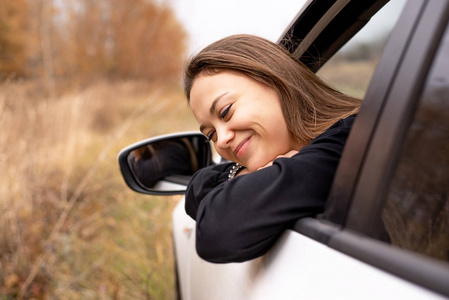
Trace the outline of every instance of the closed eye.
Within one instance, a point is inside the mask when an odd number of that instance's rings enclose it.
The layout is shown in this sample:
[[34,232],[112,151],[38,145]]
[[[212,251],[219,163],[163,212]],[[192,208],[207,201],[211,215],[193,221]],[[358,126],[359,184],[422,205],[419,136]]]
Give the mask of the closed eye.
[[214,136],[216,131],[214,130],[212,131],[206,135],[206,136],[209,141],[213,141]]
[[219,116],[219,119],[224,119],[229,112],[233,104],[230,104],[224,108],[221,112]]
[[[219,119],[222,120],[227,116],[233,104],[228,104],[224,109],[220,111]],[[217,131],[213,130],[206,134],[205,134],[209,141],[211,141],[215,142],[216,138],[216,132]]]

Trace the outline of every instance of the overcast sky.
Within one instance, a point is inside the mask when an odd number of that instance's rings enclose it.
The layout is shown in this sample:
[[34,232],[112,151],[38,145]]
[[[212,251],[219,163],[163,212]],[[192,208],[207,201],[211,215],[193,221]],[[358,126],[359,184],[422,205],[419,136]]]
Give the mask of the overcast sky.
[[219,39],[233,34],[244,33],[252,34],[264,37],[274,42],[276,42],[280,36],[302,7],[306,0],[230,0],[223,1],[207,0],[170,0],[169,2],[173,7],[176,14],[187,30],[190,37],[190,52],[197,52],[209,44]]
[[[173,7],[176,14],[186,29],[190,37],[189,51],[188,55],[197,52],[209,44],[219,39],[233,34],[242,33],[253,34],[264,37],[275,43],[290,23],[299,12],[307,0],[215,0],[168,0],[168,3]],[[390,13],[388,9],[384,9],[374,18],[381,18],[382,22],[377,22],[372,26],[367,25],[357,38],[360,40],[368,40],[374,38],[383,33],[396,22],[396,17]],[[399,12],[405,0],[394,0],[386,5],[392,7]]]

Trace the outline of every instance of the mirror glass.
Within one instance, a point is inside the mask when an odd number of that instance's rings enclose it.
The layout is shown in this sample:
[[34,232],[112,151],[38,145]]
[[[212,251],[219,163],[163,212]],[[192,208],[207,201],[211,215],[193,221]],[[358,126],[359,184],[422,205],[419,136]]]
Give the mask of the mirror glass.
[[210,145],[206,137],[197,134],[190,136],[172,137],[149,142],[131,150],[127,155],[127,162],[132,175],[136,181],[141,187],[150,191],[157,191],[184,192],[191,176],[198,170],[210,164],[211,162],[211,157]]

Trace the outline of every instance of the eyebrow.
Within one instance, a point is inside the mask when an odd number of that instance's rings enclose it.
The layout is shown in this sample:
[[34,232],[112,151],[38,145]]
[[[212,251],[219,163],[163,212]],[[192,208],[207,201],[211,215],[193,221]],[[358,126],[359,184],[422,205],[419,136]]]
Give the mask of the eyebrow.
[[[229,92],[224,92],[224,93],[217,96],[213,101],[210,108],[210,113],[212,116],[215,112],[216,108],[216,106],[219,100],[225,96]],[[199,129],[202,132],[205,127],[206,127],[205,125],[201,125]]]
[[227,92],[224,93],[216,97],[212,103],[210,110],[210,113],[211,115],[214,114],[216,107],[217,102],[223,97],[227,94],[229,93]]

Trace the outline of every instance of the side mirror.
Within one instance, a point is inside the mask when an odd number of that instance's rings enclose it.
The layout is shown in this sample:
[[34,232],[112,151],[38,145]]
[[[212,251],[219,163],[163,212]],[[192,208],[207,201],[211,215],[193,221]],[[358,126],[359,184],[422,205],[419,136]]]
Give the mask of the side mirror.
[[198,132],[185,132],[181,133],[164,135],[144,140],[129,146],[120,151],[118,158],[120,169],[124,179],[128,186],[135,191],[146,194],[161,195],[168,195],[181,194],[185,193],[187,185],[193,173],[202,168],[212,164],[212,155],[211,146],[207,138],[202,134]]

